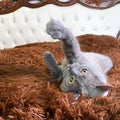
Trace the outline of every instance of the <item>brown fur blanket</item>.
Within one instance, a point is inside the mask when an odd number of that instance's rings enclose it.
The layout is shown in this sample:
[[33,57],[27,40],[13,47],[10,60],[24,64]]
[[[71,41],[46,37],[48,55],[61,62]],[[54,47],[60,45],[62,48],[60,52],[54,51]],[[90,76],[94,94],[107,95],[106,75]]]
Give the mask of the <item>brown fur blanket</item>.
[[60,42],[51,43],[49,42],[30,44],[16,47],[16,48],[0,50],[0,120],[120,120],[120,45],[116,38],[109,36],[104,35],[100,36],[94,35],[84,35],[78,37],[79,41],[81,44],[81,49],[84,51],[89,51],[101,53],[110,56],[113,61],[114,66],[110,72],[108,73],[108,77],[110,84],[114,86],[114,89],[112,89],[107,97],[98,97],[90,99],[85,96],[80,97],[78,100],[73,99],[72,93],[65,93],[60,91],[59,87],[59,83],[57,83],[48,70],[43,61],[43,52],[47,51],[51,51],[55,56],[59,64],[63,58],[63,54],[61,50],[61,46]]

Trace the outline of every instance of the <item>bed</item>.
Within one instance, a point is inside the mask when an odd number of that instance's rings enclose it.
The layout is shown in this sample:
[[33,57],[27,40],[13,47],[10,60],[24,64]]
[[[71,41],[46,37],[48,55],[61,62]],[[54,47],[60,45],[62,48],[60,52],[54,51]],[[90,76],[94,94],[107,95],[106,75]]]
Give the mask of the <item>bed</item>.
[[[85,4],[84,2],[80,2],[80,0],[76,5],[76,1],[64,2],[58,2],[46,1],[35,3],[28,2],[29,0],[24,1],[20,0],[17,0],[11,7],[11,2],[7,2],[3,3],[5,4],[4,6],[9,6],[4,8],[2,4],[2,1],[0,4],[1,8],[0,15],[1,13],[0,20],[0,31],[1,35],[0,46],[1,49],[6,48],[10,48],[19,45],[36,42],[51,41],[51,37],[47,34],[45,28],[48,21],[53,18],[55,19],[57,18],[58,19],[66,25],[76,36],[84,34],[96,34],[101,35],[101,34],[116,36],[120,28],[120,24],[119,19],[120,19],[119,12],[119,5],[114,5],[120,2],[118,1],[120,0],[116,0],[111,3],[107,2],[106,6],[103,4],[99,4],[102,6],[93,6],[90,4]],[[88,7],[84,7],[83,5],[88,5]],[[115,7],[110,7],[113,5]],[[9,0],[7,1],[11,1],[13,0]],[[32,0],[35,1],[37,0]],[[99,3],[98,1],[97,4]],[[62,10],[61,8],[62,5]],[[109,9],[104,9],[107,8]],[[58,14],[55,13],[57,12]]]
[[[120,46],[119,42],[120,38],[120,17],[119,13],[120,9],[119,0],[108,1],[102,0],[53,0],[55,1],[47,0],[40,1],[34,0],[4,0],[0,0],[0,31],[1,35],[0,42],[0,106],[0,119],[3,120],[9,119],[10,120],[119,120],[120,118],[120,64]],[[60,92],[59,85],[51,75],[49,71],[43,61],[43,52],[48,51],[53,52],[59,64],[64,57],[62,52],[60,42],[57,40],[53,40],[46,32],[46,23],[52,18],[56,19],[56,18],[63,22],[74,34],[77,37],[83,51],[91,51],[101,53],[110,56],[114,64],[114,66],[111,71],[107,74],[109,81],[114,87],[109,93],[107,97],[98,97],[90,99],[86,96],[82,96],[77,100],[73,99],[72,94],[68,93]]]

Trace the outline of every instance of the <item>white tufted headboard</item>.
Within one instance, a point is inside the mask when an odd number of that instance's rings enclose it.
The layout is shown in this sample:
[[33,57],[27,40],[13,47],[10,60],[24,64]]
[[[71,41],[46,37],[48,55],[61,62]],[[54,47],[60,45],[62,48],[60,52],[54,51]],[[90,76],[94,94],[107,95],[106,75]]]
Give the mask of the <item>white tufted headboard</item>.
[[120,16],[119,12],[120,10],[120,6],[119,4],[115,6],[108,9],[101,10],[97,10],[84,7],[82,5],[78,4],[73,5],[68,7],[60,7],[50,4],[43,7],[38,8],[34,9],[23,7],[19,9],[12,13],[4,15],[0,15],[0,49],[6,48],[10,48],[15,46],[24,44],[37,42],[50,41],[52,40],[50,36],[47,34],[45,28],[46,28],[46,24],[51,18],[57,19],[63,22],[76,36],[79,35],[90,33],[95,34],[102,34],[116,36],[118,31],[120,30]]

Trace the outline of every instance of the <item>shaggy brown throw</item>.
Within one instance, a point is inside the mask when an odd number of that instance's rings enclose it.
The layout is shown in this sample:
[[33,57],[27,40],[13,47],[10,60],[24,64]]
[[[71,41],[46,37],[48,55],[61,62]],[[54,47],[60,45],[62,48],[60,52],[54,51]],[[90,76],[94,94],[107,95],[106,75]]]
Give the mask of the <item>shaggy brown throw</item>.
[[100,36],[94,35],[84,35],[78,37],[81,44],[81,49],[84,51],[89,51],[101,53],[110,56],[113,61],[114,66],[108,74],[109,83],[115,87],[112,89],[107,97],[98,97],[90,99],[86,96],[82,96],[77,100],[73,99],[72,93],[65,93],[60,91],[59,87],[59,83],[57,83],[48,70],[43,61],[43,52],[47,51],[51,51],[55,56],[59,64],[63,58],[63,54],[61,50],[61,46],[60,42],[50,43],[50,42],[31,44],[26,45],[17,47],[16,48],[0,50],[0,120],[120,120],[120,45],[116,38],[109,36],[104,35]]

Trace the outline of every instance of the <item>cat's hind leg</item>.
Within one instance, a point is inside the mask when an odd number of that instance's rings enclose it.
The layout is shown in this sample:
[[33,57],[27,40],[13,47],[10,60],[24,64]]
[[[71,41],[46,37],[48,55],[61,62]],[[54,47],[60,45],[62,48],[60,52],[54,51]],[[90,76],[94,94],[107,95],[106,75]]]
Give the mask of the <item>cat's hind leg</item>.
[[61,80],[62,76],[62,72],[59,66],[58,66],[56,61],[52,53],[48,52],[44,52],[43,57],[44,57],[44,61],[50,71],[54,78],[58,80],[59,82]]

